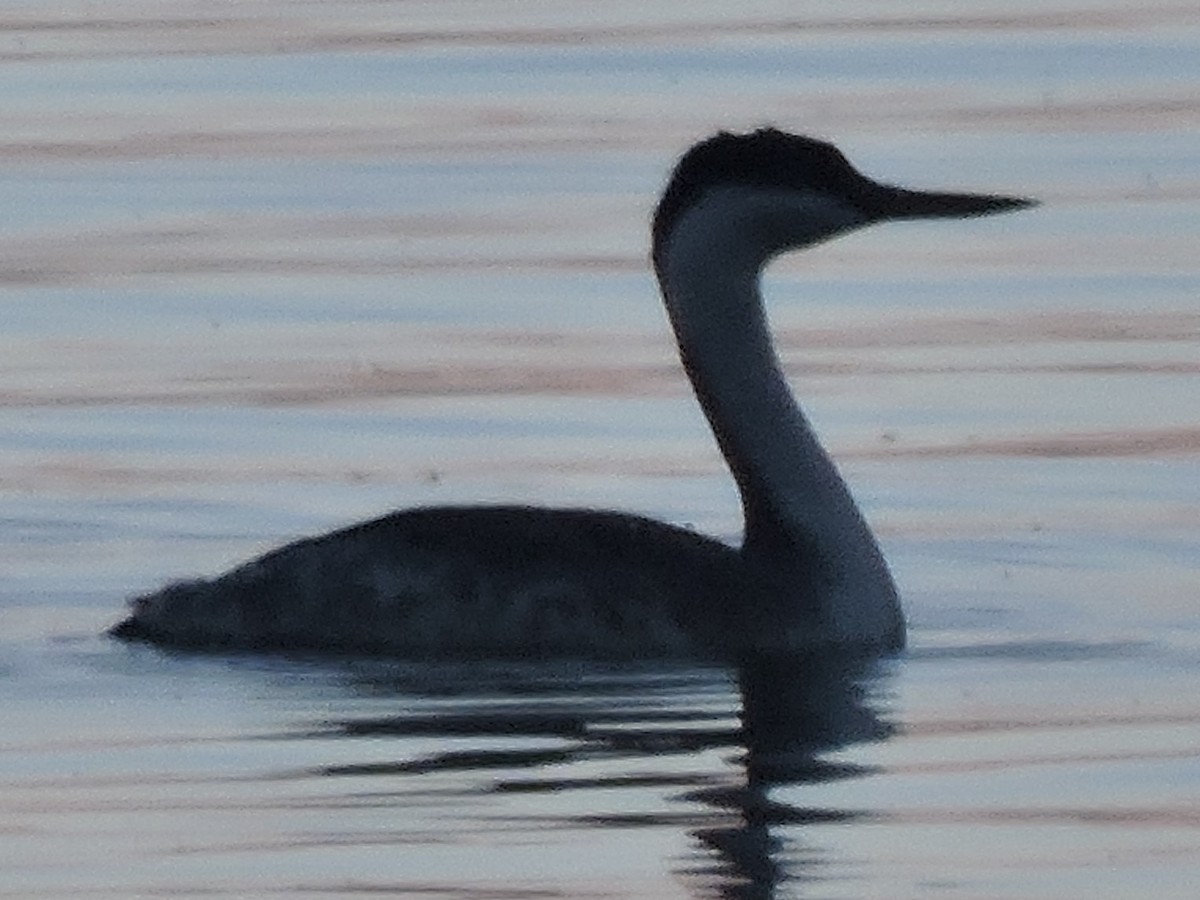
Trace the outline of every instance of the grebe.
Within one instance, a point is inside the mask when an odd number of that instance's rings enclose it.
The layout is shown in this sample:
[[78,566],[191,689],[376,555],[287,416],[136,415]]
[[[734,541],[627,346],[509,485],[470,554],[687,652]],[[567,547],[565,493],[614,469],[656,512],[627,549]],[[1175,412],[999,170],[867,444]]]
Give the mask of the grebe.
[[679,527],[619,512],[503,506],[417,508],[289,544],[210,580],[183,581],[131,601],[131,614],[111,630],[118,637],[176,647],[391,654],[396,656],[690,658],[741,659],[757,653],[839,649],[876,653],[900,649],[906,638],[899,596],[881,551],[846,486],[791,394],[775,353],[759,290],[761,271],[773,257],[884,220],[978,216],[1026,207],[1034,201],[992,195],[915,191],[884,185],[861,174],[829,143],[768,128],[741,135],[722,132],[693,146],[678,163],[653,218],[652,261],[685,369],[740,492],[744,517],[744,542],[739,549]]

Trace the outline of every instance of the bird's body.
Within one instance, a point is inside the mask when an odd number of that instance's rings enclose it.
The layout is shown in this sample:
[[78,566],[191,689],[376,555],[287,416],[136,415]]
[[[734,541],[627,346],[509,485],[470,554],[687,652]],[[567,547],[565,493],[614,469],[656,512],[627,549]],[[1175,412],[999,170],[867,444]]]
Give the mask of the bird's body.
[[[719,640],[721,627],[706,616],[739,588],[746,576],[737,550],[714,540],[642,517],[600,511],[510,506],[414,508],[280,548],[210,581],[185,582],[167,588],[154,607],[170,617],[159,626],[146,609],[137,626],[145,637],[183,646],[368,652],[415,656],[471,656],[692,657],[708,655]],[[323,623],[314,636],[312,622]]]
[[761,271],[773,256],[879,220],[979,215],[1028,205],[1028,201],[980,195],[913,192],[878,184],[859,173],[829,144],[768,129],[745,135],[720,134],[695,146],[679,163],[655,214],[653,256],[655,268],[685,368],[740,490],[746,529],[740,549],[651,519],[614,512],[516,507],[433,507],[405,511],[280,548],[212,580],[181,582],[133,601],[131,615],[113,630],[117,636],[175,646],[383,653],[404,656],[509,657],[744,658],[751,654],[837,647],[878,652],[902,647],[906,631],[896,588],[872,533],[794,399],[778,366],[758,288]]

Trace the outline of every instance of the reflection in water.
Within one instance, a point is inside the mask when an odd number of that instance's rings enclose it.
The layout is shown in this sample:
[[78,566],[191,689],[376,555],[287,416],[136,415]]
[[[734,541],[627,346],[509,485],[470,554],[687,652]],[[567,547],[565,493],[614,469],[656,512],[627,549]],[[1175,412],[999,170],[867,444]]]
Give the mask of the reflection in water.
[[875,665],[870,661],[814,654],[795,657],[770,657],[743,664],[738,677],[742,703],[741,744],[744,748],[745,788],[731,792],[707,792],[710,804],[730,808],[740,818],[735,824],[697,830],[695,837],[719,853],[720,896],[732,898],[771,898],[780,882],[809,874],[800,870],[820,858],[816,851],[790,855],[792,866],[782,862],[785,848],[772,833],[772,826],[846,820],[857,815],[849,811],[795,807],[772,801],[770,791],[780,785],[812,783],[865,775],[870,770],[851,764],[825,761],[825,753],[857,743],[885,739],[893,729],[878,716],[865,687]]
[[[356,691],[372,696],[405,698],[408,713],[328,721],[294,736],[308,739],[347,738],[392,740],[401,758],[325,765],[306,771],[301,777],[428,776],[387,791],[371,790],[372,799],[397,805],[461,810],[455,830],[470,829],[471,800],[488,800],[480,809],[488,824],[546,835],[559,830],[663,828],[690,834],[693,848],[675,866],[676,873],[701,896],[769,899],[784,882],[813,877],[822,857],[819,848],[795,848],[775,834],[782,827],[852,819],[861,814],[849,811],[791,806],[771,798],[773,788],[865,776],[870,769],[824,758],[832,750],[888,737],[892,730],[875,708],[880,669],[872,662],[811,655],[756,660],[741,667],[734,682],[721,670],[628,671],[531,666],[357,666],[349,678]],[[623,790],[635,793],[637,809],[612,810],[612,796]],[[406,832],[395,837],[405,843],[437,839],[435,835]],[[666,807],[647,812],[643,804],[659,790]],[[436,701],[427,713],[412,709],[411,700]],[[496,807],[505,797],[523,800],[518,807]],[[741,699],[740,719],[734,714],[735,688]]]

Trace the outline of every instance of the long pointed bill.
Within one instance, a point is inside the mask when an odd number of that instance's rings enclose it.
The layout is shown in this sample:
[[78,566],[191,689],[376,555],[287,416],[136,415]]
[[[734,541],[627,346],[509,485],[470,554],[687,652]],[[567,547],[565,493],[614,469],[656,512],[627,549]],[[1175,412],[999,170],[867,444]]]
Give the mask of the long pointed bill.
[[874,184],[857,199],[864,210],[879,220],[984,216],[1036,206],[1037,200],[993,195],[940,192],[916,191],[879,184]]

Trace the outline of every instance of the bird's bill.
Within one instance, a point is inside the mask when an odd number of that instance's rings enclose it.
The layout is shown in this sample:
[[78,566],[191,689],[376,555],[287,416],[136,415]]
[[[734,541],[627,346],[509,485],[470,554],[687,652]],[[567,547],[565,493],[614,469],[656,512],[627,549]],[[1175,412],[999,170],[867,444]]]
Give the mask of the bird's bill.
[[868,212],[880,219],[958,218],[988,215],[1027,208],[1038,205],[1036,200],[996,195],[922,191],[911,190],[876,184],[863,200]]

